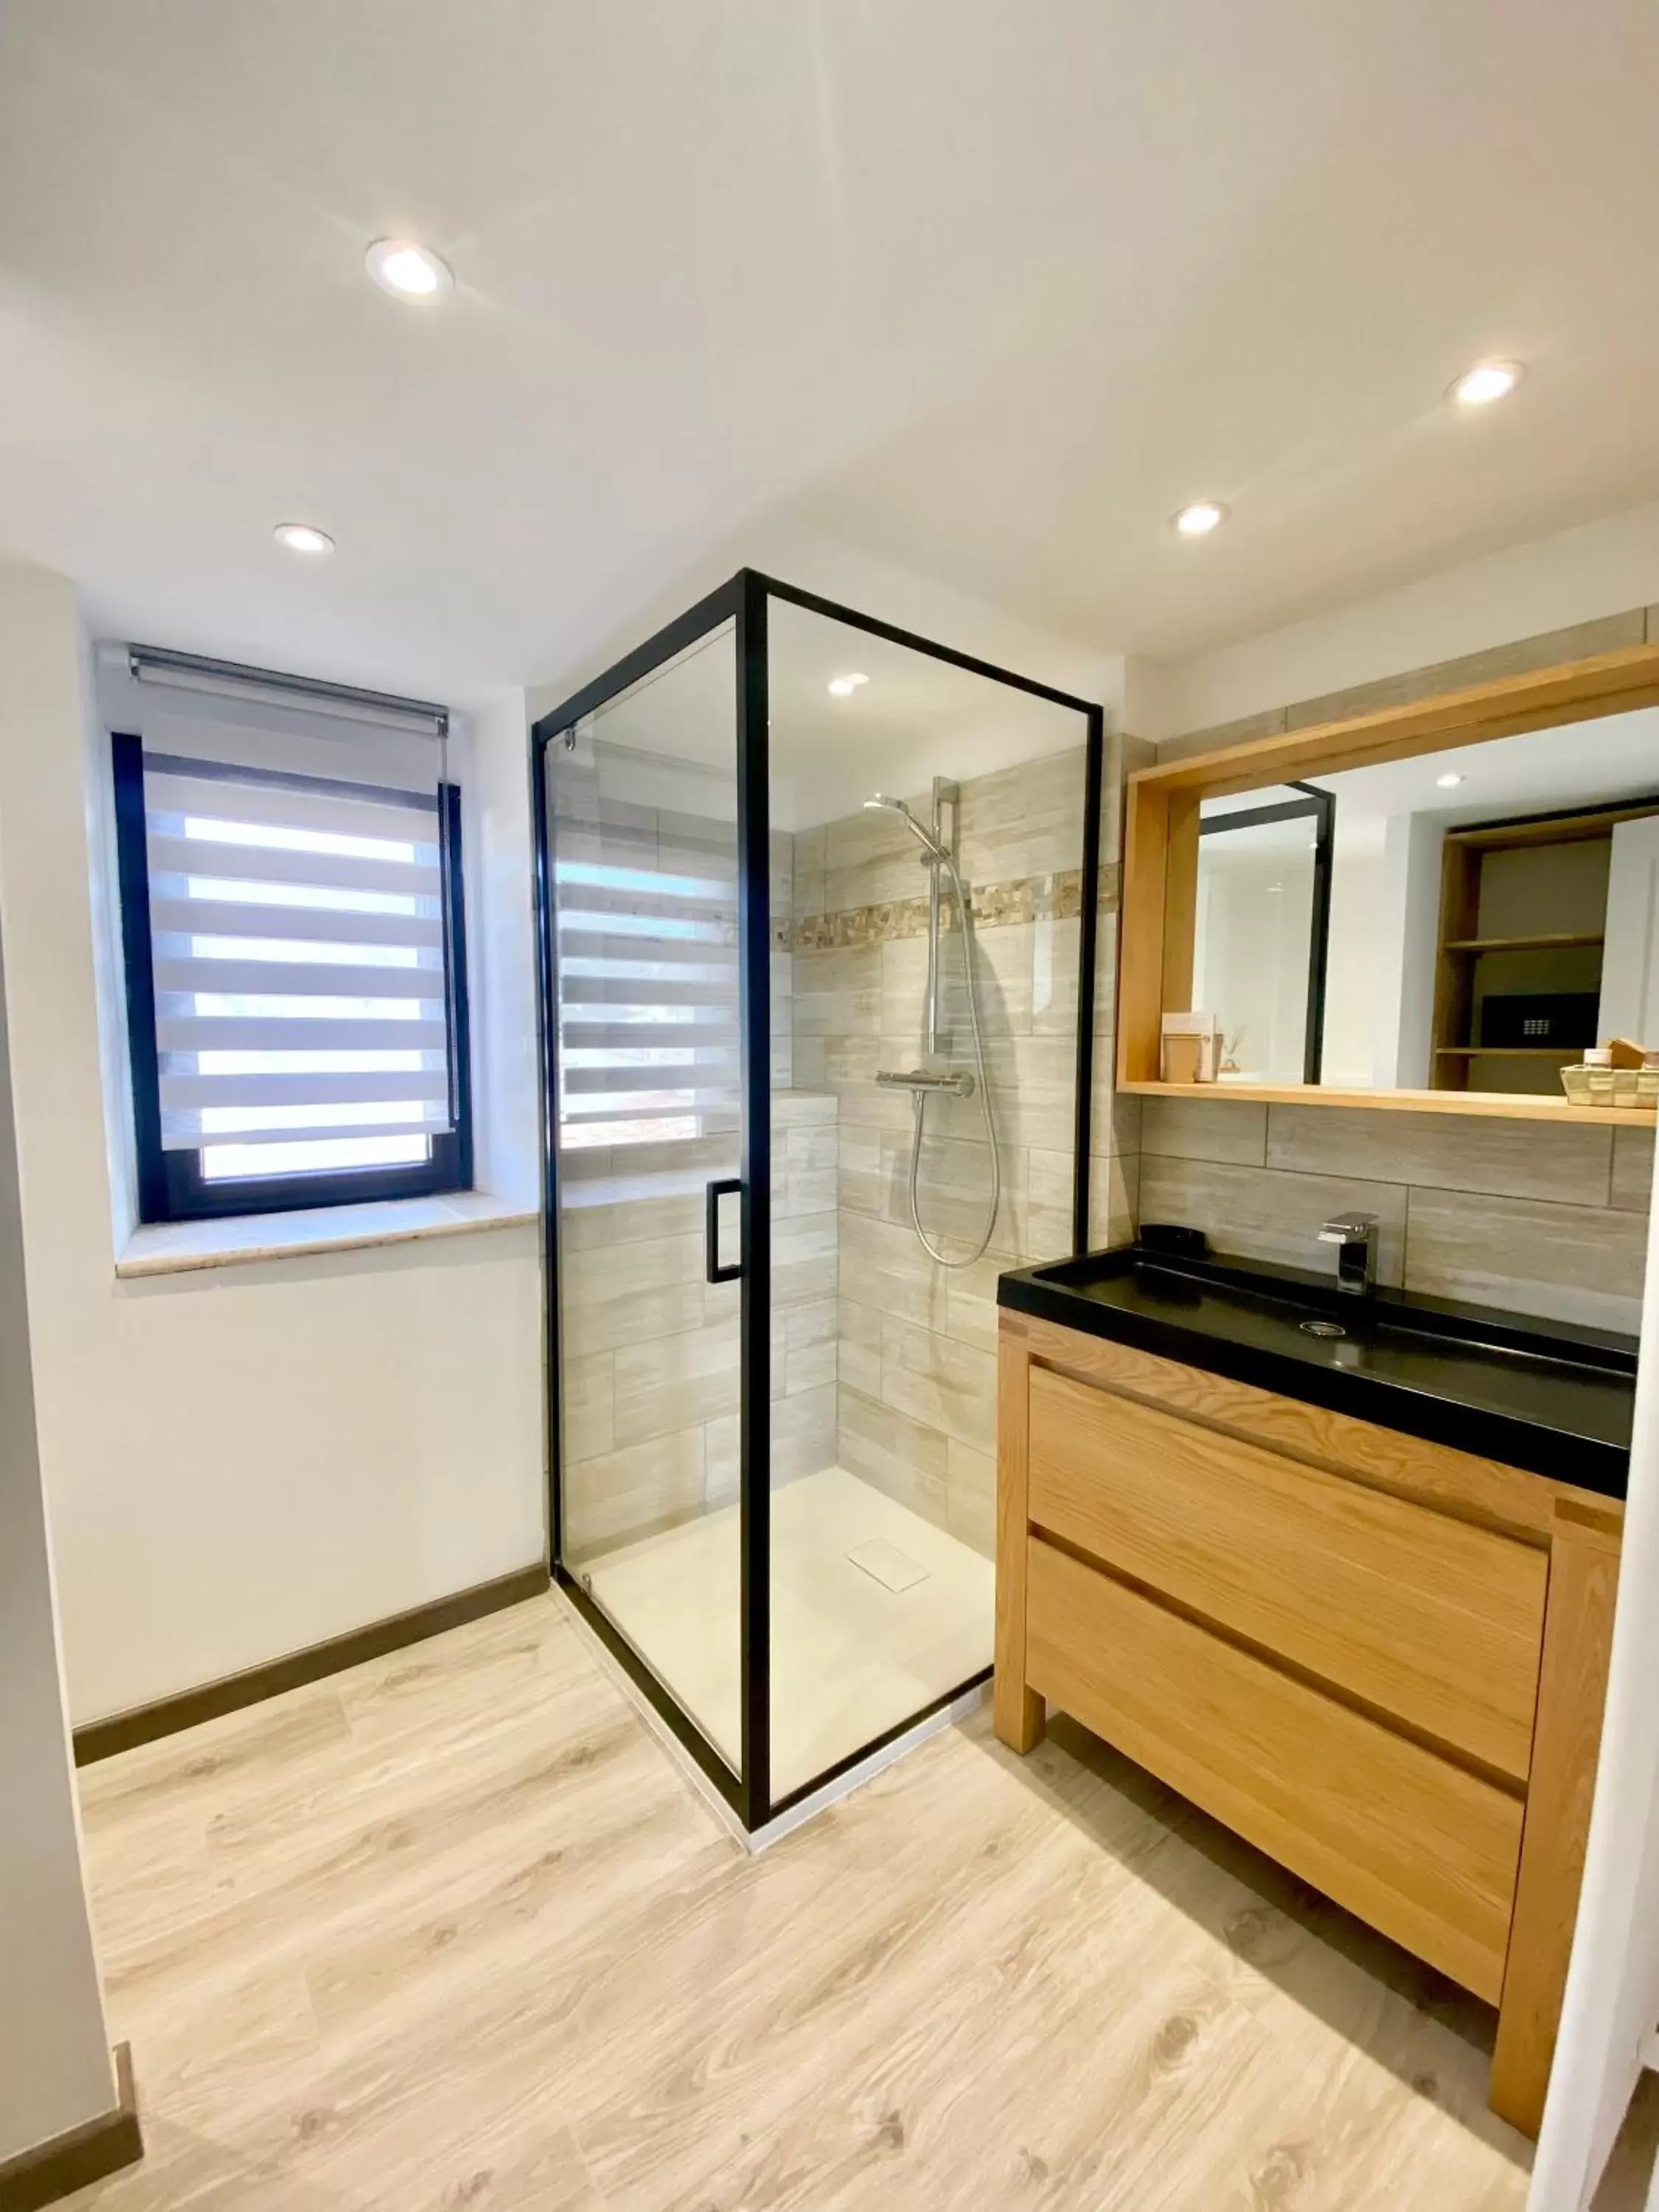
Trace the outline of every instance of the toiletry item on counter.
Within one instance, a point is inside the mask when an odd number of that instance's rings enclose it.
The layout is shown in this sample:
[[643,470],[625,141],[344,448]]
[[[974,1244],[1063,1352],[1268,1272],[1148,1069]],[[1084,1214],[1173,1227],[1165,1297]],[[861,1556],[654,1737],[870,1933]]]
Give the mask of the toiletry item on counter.
[[1606,1046],[1585,1048],[1581,1063],[1565,1066],[1559,1071],[1562,1085],[1569,1103],[1600,1107],[1659,1108],[1659,1050],[1650,1051],[1629,1039],[1617,1038]]
[[1563,1087],[1570,1103],[1584,1106],[1611,1106],[1614,1102],[1614,1086],[1611,1050],[1607,1048],[1585,1048],[1582,1062],[1565,1067],[1560,1071]]
[[1161,1019],[1160,1080],[1170,1083],[1214,1083],[1218,1074],[1222,1042],[1218,1023],[1213,1014],[1189,1011],[1164,1013]]

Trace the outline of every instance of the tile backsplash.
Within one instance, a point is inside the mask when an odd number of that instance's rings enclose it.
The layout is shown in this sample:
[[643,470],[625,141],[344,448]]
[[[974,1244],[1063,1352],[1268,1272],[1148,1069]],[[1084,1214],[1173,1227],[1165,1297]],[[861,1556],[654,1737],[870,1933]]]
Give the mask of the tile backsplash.
[[1638,1328],[1655,1145],[1650,1131],[1331,1106],[1309,1107],[1209,1098],[1144,1100],[1139,1168],[1139,1219],[1185,1223],[1205,1230],[1218,1252],[1318,1270],[1330,1264],[1315,1234],[1333,1211],[1359,1206],[1380,1218],[1379,1279],[1409,1291],[1632,1333]]

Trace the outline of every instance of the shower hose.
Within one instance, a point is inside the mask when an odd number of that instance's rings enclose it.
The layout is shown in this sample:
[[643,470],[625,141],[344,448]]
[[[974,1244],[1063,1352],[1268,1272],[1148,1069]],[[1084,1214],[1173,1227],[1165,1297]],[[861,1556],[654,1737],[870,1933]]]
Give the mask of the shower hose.
[[[913,1127],[908,1177],[909,1212],[914,1230],[923,1248],[938,1264],[956,1269],[971,1265],[984,1255],[994,1234],[1000,1200],[1000,1166],[992,1109],[966,900],[959,872],[951,860],[943,863],[949,873],[963,944],[963,960],[977,1089],[990,1158],[990,1193],[984,1231],[972,1251],[954,1258],[938,1248],[923,1226],[919,1208],[918,1185],[927,1094],[919,1090],[913,1094]],[[935,946],[933,988],[938,989],[939,953]]]

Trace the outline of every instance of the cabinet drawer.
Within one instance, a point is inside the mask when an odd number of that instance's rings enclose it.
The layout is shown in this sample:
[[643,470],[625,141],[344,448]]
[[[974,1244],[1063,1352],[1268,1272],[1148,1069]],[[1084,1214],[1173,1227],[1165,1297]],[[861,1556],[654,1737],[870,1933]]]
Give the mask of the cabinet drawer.
[[1528,1769],[1548,1566],[1544,1551],[1132,1401],[1035,1366],[1030,1370],[1029,1516],[1031,1522],[1276,1655],[1504,1775],[1523,1783]]
[[1500,1993],[1521,1834],[1522,1801],[1033,1536],[1029,1542],[1026,1675],[1032,1687],[1331,1897],[1490,2002]]

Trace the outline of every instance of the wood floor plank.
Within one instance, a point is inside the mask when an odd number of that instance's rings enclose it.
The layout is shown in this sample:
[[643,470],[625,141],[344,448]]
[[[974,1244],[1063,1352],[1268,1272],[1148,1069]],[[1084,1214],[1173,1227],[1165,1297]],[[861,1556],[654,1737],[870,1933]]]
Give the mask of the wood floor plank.
[[[994,1743],[985,1713],[944,1734],[759,1858],[732,1842],[610,1679],[560,1599],[554,1595],[82,1774],[87,1846],[114,2034],[131,2038],[149,2154],[76,2201],[81,2212],[1521,2212],[1529,2147],[1485,2111],[1491,2016],[1065,1721],[1024,1760]],[[1640,2204],[1635,2164],[1626,2195],[1597,2212]]]

